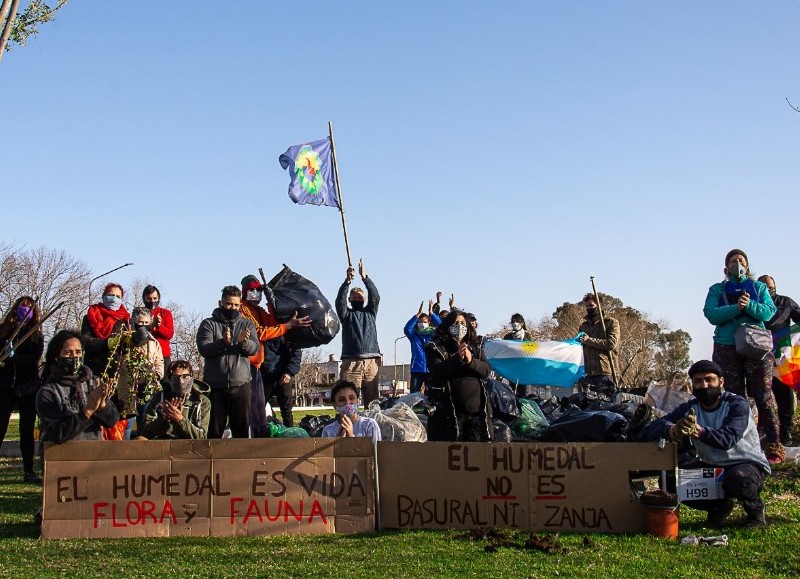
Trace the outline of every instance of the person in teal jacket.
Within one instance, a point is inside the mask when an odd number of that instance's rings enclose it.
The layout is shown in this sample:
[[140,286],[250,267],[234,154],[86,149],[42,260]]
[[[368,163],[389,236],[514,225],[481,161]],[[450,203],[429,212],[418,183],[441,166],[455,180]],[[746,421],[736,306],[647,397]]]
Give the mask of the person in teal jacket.
[[774,363],[774,355],[770,352],[761,360],[748,358],[736,352],[734,335],[739,325],[748,324],[763,327],[775,314],[776,308],[765,284],[753,279],[747,256],[742,249],[732,249],[725,257],[724,280],[711,286],[705,301],[704,315],[715,327],[712,360],[722,368],[727,391],[754,399],[758,410],[760,427],[766,438],[765,454],[771,463],[782,462],[783,448],[779,441],[779,433],[775,410],[775,403],[771,388]]

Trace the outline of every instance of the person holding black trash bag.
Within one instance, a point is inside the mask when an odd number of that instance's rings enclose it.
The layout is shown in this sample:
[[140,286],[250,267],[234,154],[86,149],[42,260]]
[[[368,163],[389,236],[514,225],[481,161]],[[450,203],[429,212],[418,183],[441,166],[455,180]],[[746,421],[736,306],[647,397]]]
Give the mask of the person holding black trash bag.
[[[347,267],[346,278],[340,287],[335,302],[336,311],[341,321],[342,331],[342,346],[340,378],[352,382],[362,390],[363,403],[366,408],[371,401],[379,398],[378,378],[380,355],[377,335],[376,320],[380,299],[375,283],[366,275],[362,258],[359,262],[359,273],[366,288],[367,294],[360,288],[354,288],[347,292],[356,272],[352,266]],[[350,308],[346,307],[349,299]]]
[[765,324],[776,314],[776,308],[764,283],[754,280],[749,268],[747,255],[740,249],[733,249],[725,255],[724,280],[710,286],[705,302],[703,312],[708,321],[715,326],[712,360],[722,368],[727,391],[754,399],[758,410],[758,425],[766,439],[765,451],[768,458],[774,464],[783,461],[784,449],[779,440],[779,430],[775,412],[771,385],[774,366],[774,357],[771,351],[771,338],[769,342],[769,349],[759,358],[740,353],[736,343],[736,331],[765,329]]
[[760,448],[759,436],[746,399],[724,390],[727,384],[721,366],[709,360],[701,360],[694,363],[689,370],[694,398],[682,404],[670,413],[646,426],[639,436],[639,442],[667,438],[679,443],[679,468],[725,467],[725,475],[723,481],[724,499],[683,501],[687,506],[708,511],[706,525],[720,528],[734,507],[734,498],[739,500],[747,515],[745,526],[751,529],[765,526],[765,503],[760,497],[765,476],[771,472],[769,462]]

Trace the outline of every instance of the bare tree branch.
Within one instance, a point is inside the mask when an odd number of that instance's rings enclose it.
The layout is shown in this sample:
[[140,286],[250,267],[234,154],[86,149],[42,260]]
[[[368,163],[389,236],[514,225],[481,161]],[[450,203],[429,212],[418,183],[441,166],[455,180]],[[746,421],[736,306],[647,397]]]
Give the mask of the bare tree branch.
[[800,113],[800,108],[797,107],[792,104],[787,97],[786,100],[786,101],[793,110],[799,113]]

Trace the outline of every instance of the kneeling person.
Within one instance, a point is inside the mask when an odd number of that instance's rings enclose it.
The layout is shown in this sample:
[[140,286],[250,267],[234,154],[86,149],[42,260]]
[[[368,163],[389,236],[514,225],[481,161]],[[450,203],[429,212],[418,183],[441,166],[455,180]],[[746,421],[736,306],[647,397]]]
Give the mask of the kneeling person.
[[331,393],[331,398],[337,413],[336,420],[325,426],[322,432],[322,437],[369,437],[378,443],[381,439],[380,429],[375,419],[358,416],[358,407],[359,393],[354,383],[346,380],[339,380],[334,386]]
[[746,398],[723,390],[724,380],[721,367],[712,361],[702,360],[690,366],[689,373],[695,398],[683,403],[670,413],[647,426],[640,437],[640,441],[667,438],[685,443],[690,440],[697,456],[688,456],[684,453],[679,453],[679,467],[686,468],[725,467],[724,485],[725,499],[685,501],[686,506],[708,511],[707,525],[720,527],[733,508],[735,499],[739,500],[747,515],[745,526],[749,528],[765,526],[765,502],[760,498],[765,476],[771,472],[769,463],[761,448],[758,433]]
[[172,363],[169,370],[169,382],[162,391],[155,394],[147,404],[143,426],[139,431],[140,436],[149,439],[206,439],[210,420],[211,406],[209,395],[210,387],[202,381],[194,379],[190,362],[179,360]]

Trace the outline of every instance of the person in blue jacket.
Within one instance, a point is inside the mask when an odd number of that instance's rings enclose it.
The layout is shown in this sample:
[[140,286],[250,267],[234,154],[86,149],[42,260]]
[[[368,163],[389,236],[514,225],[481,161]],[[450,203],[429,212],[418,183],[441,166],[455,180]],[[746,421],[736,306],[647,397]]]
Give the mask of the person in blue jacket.
[[722,368],[726,390],[744,397],[751,396],[755,401],[759,416],[759,426],[766,438],[765,451],[769,460],[774,463],[782,460],[783,448],[779,441],[779,430],[774,408],[775,404],[771,388],[774,362],[774,355],[770,352],[761,360],[749,358],[738,353],[735,346],[735,331],[745,323],[763,328],[777,311],[765,283],[754,280],[750,270],[747,256],[742,249],[732,249],[725,257],[724,280],[711,286],[706,298],[703,312],[708,321],[715,326],[712,360]]
[[409,340],[411,348],[410,392],[421,392],[423,387],[427,386],[429,376],[425,348],[432,338],[434,331],[440,324],[441,320],[433,311],[433,300],[429,301],[429,314],[422,313],[424,302],[421,302],[418,312],[405,324],[404,333]]

